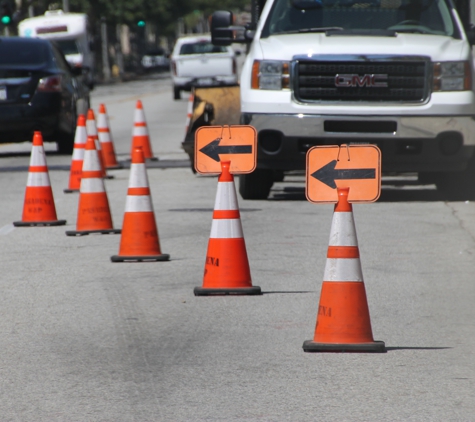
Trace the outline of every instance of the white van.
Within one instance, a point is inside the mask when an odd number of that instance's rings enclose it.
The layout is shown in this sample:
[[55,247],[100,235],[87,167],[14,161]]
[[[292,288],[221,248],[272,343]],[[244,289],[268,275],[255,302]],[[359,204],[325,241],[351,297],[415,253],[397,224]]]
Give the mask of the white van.
[[63,52],[70,65],[74,67],[82,67],[86,83],[91,90],[94,85],[94,68],[95,68],[92,37],[89,27],[87,15],[79,13],[66,13],[61,10],[47,11],[44,15],[26,19],[20,22],[18,26],[19,35],[23,37],[35,37],[47,39],[55,42]]

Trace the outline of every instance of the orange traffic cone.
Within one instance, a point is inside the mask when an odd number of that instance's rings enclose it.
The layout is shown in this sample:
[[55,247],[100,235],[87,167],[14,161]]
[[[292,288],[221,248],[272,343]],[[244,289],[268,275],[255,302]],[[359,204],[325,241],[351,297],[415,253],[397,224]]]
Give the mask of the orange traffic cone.
[[140,148],[136,148],[132,156],[128,191],[126,201],[125,211],[123,223],[119,254],[111,257],[111,262],[138,261],[169,261],[169,255],[161,253],[157,228],[153,208],[143,152]]
[[117,161],[114,147],[110,132],[108,118],[105,105],[101,103],[99,107],[99,112],[97,126],[98,135],[102,150],[103,158],[106,169],[117,169],[122,167]]
[[33,138],[29,169],[23,209],[22,220],[13,223],[15,227],[34,226],[54,226],[66,224],[66,220],[58,220],[51,186],[41,132],[35,131]]
[[187,107],[187,115],[185,129],[185,136],[188,132],[189,126],[190,125],[193,113],[194,97],[194,92],[192,91],[189,97],[189,99]]
[[69,185],[67,189],[63,189],[65,193],[79,192],[82,169],[84,157],[84,150],[87,138],[86,125],[86,117],[81,113],[78,117],[74,143],[74,147],[71,164],[70,171]]
[[243,234],[233,176],[229,171],[230,161],[225,161],[221,163],[222,172],[219,177],[212,224],[205,265],[203,285],[194,289],[195,296],[226,294],[257,295],[262,294],[259,286],[252,286],[251,276]]
[[102,177],[106,178],[107,176],[105,164],[103,155],[100,141],[99,140],[97,128],[96,124],[94,111],[90,108],[87,113],[86,128],[88,138],[89,137],[93,137],[95,144],[95,149],[96,149],[101,167]]
[[132,135],[131,157],[136,147],[141,147],[143,151],[145,159],[148,159],[156,161],[159,158],[154,157],[152,152],[149,135],[146,122],[143,108],[141,100],[137,100],[135,112],[134,117],[134,125]]
[[303,351],[308,352],[386,352],[385,345],[383,341],[374,341],[359,255],[359,251],[351,204],[348,201],[349,188],[338,188],[339,201],[335,206],[326,263],[317,317],[314,339],[304,342]]
[[107,196],[104,185],[99,157],[95,148],[95,141],[92,136],[88,136],[86,144],[80,189],[80,193],[77,218],[76,231],[66,231],[66,235],[71,236],[78,236],[87,235],[93,233],[110,234],[108,233],[118,234],[122,233],[120,229],[113,229],[112,219]]

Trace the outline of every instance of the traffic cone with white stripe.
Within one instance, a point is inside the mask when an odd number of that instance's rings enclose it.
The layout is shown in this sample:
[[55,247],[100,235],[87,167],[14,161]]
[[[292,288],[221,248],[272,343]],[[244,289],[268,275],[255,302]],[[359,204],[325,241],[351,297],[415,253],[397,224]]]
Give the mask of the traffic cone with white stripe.
[[14,222],[13,225],[17,227],[34,226],[56,226],[66,224],[66,220],[58,220],[52,191],[43,143],[43,139],[40,131],[34,132],[27,184],[25,194],[23,212],[21,221]]
[[169,254],[161,254],[158,232],[151,197],[148,179],[145,165],[145,161],[142,149],[138,147],[133,151],[125,210],[123,222],[119,254],[111,257],[111,262],[140,261],[169,261]]
[[143,151],[145,159],[156,161],[158,158],[154,157],[152,152],[148,130],[142,103],[140,100],[137,100],[136,107],[134,115],[134,125],[132,135],[131,157],[136,147],[141,147]]
[[338,188],[338,200],[334,210],[330,238],[317,318],[314,339],[304,342],[303,347],[304,352],[386,352],[385,345],[383,341],[374,341],[362,272],[355,226],[352,210],[352,206],[348,201],[349,188]]
[[101,103],[99,107],[99,112],[97,124],[97,128],[99,140],[101,145],[104,163],[106,169],[117,169],[122,167],[117,161],[114,147],[110,131],[109,123],[105,105]]
[[75,134],[74,147],[71,164],[70,171],[69,185],[67,189],[63,189],[65,193],[79,192],[82,169],[84,157],[84,150],[87,138],[86,125],[86,117],[81,113],[78,117],[76,129]]
[[242,228],[233,175],[229,171],[231,161],[223,161],[221,165],[222,171],[219,177],[210,237],[206,256],[203,285],[194,289],[195,296],[238,294],[242,295],[261,295],[261,290],[259,286],[252,286],[250,270]]
[[120,234],[122,230],[113,228],[112,220],[107,195],[105,190],[100,161],[95,145],[95,140],[92,136],[88,136],[85,149],[84,161],[83,165],[76,227],[76,231],[66,231],[66,236],[80,236],[94,233],[109,234]]
[[95,142],[95,146],[101,167],[102,177],[106,178],[107,176],[106,170],[101,144],[99,138],[97,128],[94,111],[90,108],[87,113],[86,128],[88,138],[92,136]]

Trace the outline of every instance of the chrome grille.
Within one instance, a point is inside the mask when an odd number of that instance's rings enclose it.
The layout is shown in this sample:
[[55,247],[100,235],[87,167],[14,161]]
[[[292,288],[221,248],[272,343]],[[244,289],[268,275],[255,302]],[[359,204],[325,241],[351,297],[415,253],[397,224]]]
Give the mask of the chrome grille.
[[[423,102],[428,96],[428,88],[427,65],[425,61],[399,61],[395,62],[381,61],[367,61],[363,62],[347,61],[319,61],[299,59],[294,66],[295,76],[294,92],[296,99],[302,102],[327,101],[336,102]],[[335,85],[335,79],[337,75],[356,75],[360,78],[373,74],[387,75],[387,87],[373,87],[365,85],[358,86],[339,87]]]

